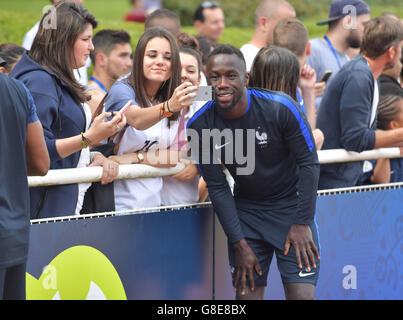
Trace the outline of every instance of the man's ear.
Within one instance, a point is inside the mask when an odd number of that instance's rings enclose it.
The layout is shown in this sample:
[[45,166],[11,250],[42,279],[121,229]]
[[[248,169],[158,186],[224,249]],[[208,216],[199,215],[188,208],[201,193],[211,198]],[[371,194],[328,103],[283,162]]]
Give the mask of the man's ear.
[[267,18],[268,17],[262,16],[259,19],[259,26],[262,30],[267,31],[267,30],[269,27],[269,22]]
[[98,53],[97,53],[95,57],[96,65],[98,65],[100,67],[104,67],[106,64],[106,55],[104,53],[100,52]]
[[395,46],[390,46],[392,47],[388,48],[387,53],[387,57],[390,59],[388,60],[392,60],[394,59],[396,54],[397,54],[397,51]]
[[353,20],[352,16],[351,15],[347,15],[343,18],[342,19],[342,23],[343,29],[350,31],[352,29],[353,29],[357,28],[356,24],[356,20]]
[[393,120],[391,122],[390,120],[389,126],[388,124],[389,129],[394,129],[399,128],[399,125],[397,121]]
[[194,20],[194,28],[199,32],[197,33],[201,33],[202,27],[202,22],[200,20],[196,20],[195,22]]
[[243,82],[246,87],[250,86],[249,85],[249,79],[250,77],[249,72],[246,72],[244,77],[244,81]]
[[2,65],[0,68],[0,73],[3,73],[7,75],[7,71]]

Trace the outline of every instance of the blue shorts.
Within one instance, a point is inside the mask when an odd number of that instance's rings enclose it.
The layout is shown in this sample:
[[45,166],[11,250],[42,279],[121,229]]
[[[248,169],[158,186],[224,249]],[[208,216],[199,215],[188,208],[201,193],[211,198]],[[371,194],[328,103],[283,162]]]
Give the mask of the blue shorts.
[[[308,283],[316,285],[319,276],[320,262],[315,255],[316,270],[310,260],[311,271],[308,272],[305,268],[303,258],[301,261],[304,269],[300,269],[297,263],[294,247],[292,245],[286,257],[284,254],[284,246],[285,240],[292,223],[287,221],[284,216],[272,215],[267,219],[267,212],[265,214],[264,224],[260,219],[255,219],[256,217],[261,218],[255,211],[252,219],[248,214],[246,220],[244,215],[239,215],[241,226],[245,235],[245,239],[257,257],[262,271],[262,276],[260,276],[254,271],[255,286],[266,286],[270,266],[274,253],[276,253],[277,265],[280,272],[283,284],[288,283]],[[316,224],[314,222],[310,227],[315,245],[320,253],[319,237]],[[235,264],[234,253],[232,246],[228,243],[229,264],[233,273]],[[260,220],[260,225],[256,224]]]

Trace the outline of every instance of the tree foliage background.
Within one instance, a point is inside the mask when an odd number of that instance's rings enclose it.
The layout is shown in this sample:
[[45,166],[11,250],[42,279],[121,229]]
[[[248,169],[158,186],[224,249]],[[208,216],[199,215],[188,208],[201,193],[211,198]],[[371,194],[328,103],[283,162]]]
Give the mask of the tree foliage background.
[[[257,7],[261,0],[219,0],[220,5],[225,13],[226,25],[233,27],[246,27],[251,28],[254,24],[254,14]],[[327,17],[328,9],[331,0],[287,0],[293,5],[296,10],[298,18],[307,19],[319,16]],[[193,14],[196,6],[203,1],[164,0],[162,2],[164,7],[177,13],[180,17],[183,25],[193,25]],[[402,4],[402,0],[366,0],[369,6],[373,5],[380,6],[397,7]]]

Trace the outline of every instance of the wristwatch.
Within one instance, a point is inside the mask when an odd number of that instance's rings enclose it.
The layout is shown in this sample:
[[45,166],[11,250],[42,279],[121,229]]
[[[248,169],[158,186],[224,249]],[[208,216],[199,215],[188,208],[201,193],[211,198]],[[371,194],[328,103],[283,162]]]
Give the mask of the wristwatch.
[[136,153],[139,164],[140,162],[141,164],[144,160],[144,155],[142,153],[138,152]]

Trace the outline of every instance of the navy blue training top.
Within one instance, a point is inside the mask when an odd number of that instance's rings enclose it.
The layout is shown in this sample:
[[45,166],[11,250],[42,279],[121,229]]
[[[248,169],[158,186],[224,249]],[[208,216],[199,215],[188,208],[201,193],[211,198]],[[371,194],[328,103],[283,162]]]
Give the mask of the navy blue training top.
[[[187,132],[194,157],[207,184],[211,200],[230,243],[234,243],[244,238],[237,214],[237,207],[265,208],[272,212],[280,212],[285,210],[293,210],[292,223],[301,224],[313,224],[316,204],[317,188],[319,176],[319,163],[311,130],[303,112],[292,98],[285,94],[264,89],[247,89],[248,103],[245,113],[238,119],[227,119],[217,110],[214,100],[207,103],[188,121]],[[217,159],[221,161],[230,172],[235,181],[234,196],[232,196],[231,191]],[[209,138],[205,137],[211,129],[218,129],[221,133],[217,139],[217,133]]]
[[26,152],[26,140],[27,128],[29,124],[38,121],[35,104],[32,97],[26,87],[19,81],[0,73],[0,175],[1,179],[0,188],[0,269],[20,264],[26,261],[28,252],[30,219],[29,210],[29,193],[27,177]]

